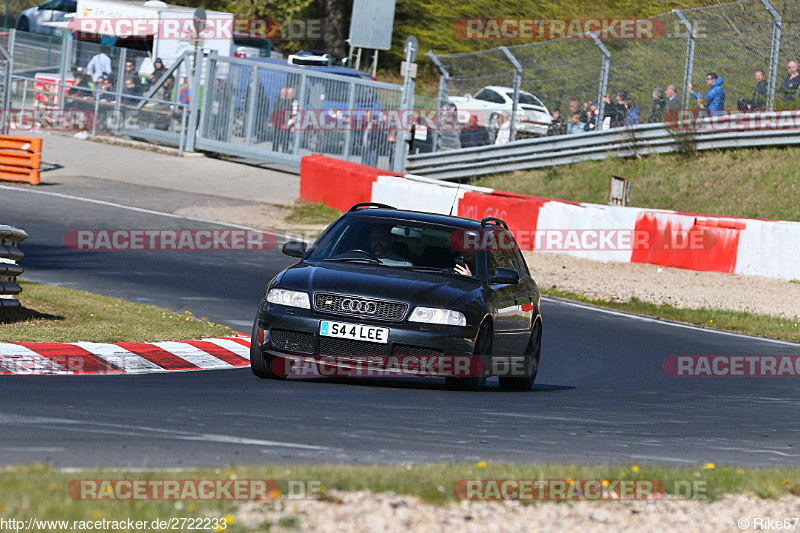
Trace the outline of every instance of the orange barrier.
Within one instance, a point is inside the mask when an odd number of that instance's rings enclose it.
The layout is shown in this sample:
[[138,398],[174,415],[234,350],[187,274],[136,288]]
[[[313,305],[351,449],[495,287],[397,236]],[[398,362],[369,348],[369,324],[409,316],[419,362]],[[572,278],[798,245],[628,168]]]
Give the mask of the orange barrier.
[[42,144],[42,138],[5,135],[0,135],[0,180],[29,183],[37,186],[40,182],[40,171]]

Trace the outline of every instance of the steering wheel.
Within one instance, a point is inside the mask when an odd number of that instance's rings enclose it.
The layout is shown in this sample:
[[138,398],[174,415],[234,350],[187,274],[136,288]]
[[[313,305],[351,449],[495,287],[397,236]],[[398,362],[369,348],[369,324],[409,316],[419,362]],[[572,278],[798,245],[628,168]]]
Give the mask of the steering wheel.
[[372,259],[380,262],[380,259],[373,253],[372,252],[361,249],[351,249],[344,252],[347,253],[356,253],[364,255]]

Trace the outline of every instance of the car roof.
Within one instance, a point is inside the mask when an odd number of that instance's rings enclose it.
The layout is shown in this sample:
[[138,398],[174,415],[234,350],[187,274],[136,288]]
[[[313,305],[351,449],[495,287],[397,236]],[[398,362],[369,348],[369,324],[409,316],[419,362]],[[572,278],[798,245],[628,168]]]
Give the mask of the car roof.
[[[487,86],[483,88],[494,90],[494,91],[498,92],[509,91],[513,93],[514,89],[510,87],[500,86]],[[524,93],[526,94],[533,95],[534,94],[529,91],[527,91],[520,89],[520,93]]]
[[480,221],[468,218],[407,210],[378,208],[363,208],[356,211],[349,211],[346,216],[370,216],[423,222],[450,226],[465,229],[480,229],[481,225]]

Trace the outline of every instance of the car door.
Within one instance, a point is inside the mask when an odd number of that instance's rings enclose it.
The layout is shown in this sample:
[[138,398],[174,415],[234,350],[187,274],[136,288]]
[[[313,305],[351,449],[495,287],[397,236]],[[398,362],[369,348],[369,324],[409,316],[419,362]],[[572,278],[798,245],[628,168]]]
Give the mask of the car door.
[[[512,355],[518,352],[520,323],[518,318],[519,304],[516,298],[517,289],[516,284],[505,284],[489,283],[489,287],[492,292],[491,297],[493,308],[494,336],[493,351],[496,355]],[[515,270],[515,265],[513,251],[498,248],[487,251],[488,280],[492,277],[496,268],[505,268]]]

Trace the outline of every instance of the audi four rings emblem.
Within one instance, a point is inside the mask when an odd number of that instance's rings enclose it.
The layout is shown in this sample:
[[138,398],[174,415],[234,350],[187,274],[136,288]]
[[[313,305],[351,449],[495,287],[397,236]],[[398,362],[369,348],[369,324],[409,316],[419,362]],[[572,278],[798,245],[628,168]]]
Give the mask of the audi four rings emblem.
[[341,310],[348,312],[366,314],[375,314],[377,310],[377,304],[374,302],[367,302],[369,301],[351,299],[347,298],[342,300],[341,305]]

